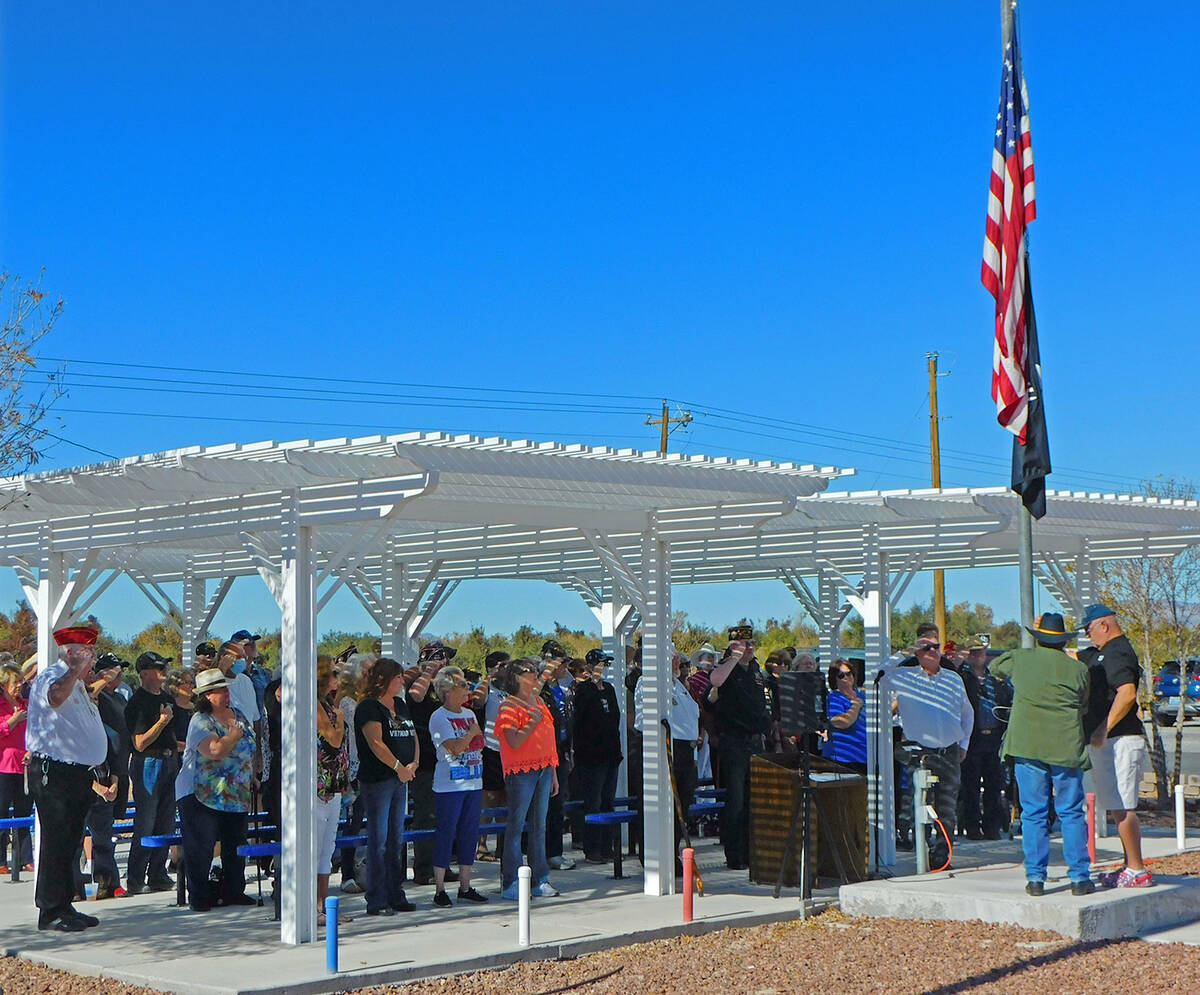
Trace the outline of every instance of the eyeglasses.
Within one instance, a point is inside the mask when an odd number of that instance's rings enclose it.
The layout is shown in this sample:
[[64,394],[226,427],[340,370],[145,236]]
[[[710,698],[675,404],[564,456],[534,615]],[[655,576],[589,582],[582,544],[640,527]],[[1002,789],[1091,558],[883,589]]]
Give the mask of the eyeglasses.
[[918,652],[925,652],[935,650],[940,650],[940,643],[922,642],[915,647]]

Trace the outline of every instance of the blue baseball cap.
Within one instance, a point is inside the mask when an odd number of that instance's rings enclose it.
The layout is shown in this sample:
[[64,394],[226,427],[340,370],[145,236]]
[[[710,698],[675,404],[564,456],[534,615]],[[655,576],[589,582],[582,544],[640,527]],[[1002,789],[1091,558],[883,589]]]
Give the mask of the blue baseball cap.
[[248,629],[240,629],[231,636],[230,642],[240,642],[250,640],[258,641],[262,637],[257,634],[252,634]]
[[1111,616],[1115,616],[1115,610],[1098,602],[1087,607],[1082,618],[1079,623],[1079,630],[1084,631],[1093,622],[1101,618]]

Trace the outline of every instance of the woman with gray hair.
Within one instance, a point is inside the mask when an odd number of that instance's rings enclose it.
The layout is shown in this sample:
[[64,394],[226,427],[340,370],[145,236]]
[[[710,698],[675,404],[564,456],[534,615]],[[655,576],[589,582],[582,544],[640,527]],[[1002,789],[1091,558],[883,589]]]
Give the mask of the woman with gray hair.
[[470,885],[472,867],[475,860],[481,810],[484,736],[473,711],[467,705],[473,690],[458,666],[443,666],[433,679],[434,693],[444,704],[429,717],[429,732],[438,756],[433,781],[436,821],[433,855],[433,871],[436,890],[433,904],[446,908],[454,904],[445,890],[445,880],[452,849],[456,841],[459,872],[459,901],[482,903],[488,900]]

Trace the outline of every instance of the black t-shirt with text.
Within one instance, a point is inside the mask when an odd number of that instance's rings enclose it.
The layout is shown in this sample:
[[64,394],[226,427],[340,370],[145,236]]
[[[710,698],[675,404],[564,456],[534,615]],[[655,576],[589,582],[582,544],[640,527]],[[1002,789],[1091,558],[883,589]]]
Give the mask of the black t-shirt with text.
[[[132,745],[133,737],[147,733],[159,720],[163,704],[174,706],[174,696],[164,692],[154,695],[143,688],[135,690],[124,711],[125,721],[129,731]],[[176,738],[172,723],[168,722],[162,728],[153,741],[147,744],[143,750],[138,750],[136,744],[132,746],[132,753],[159,753],[163,751],[176,752]]]
[[377,783],[397,776],[396,771],[379,760],[372,750],[364,734],[364,728],[367,723],[378,722],[382,728],[383,743],[403,766],[412,762],[416,754],[416,730],[403,697],[393,698],[395,713],[390,712],[384,704],[375,698],[364,698],[356,707],[354,718],[355,735],[359,758],[359,780],[368,782]]

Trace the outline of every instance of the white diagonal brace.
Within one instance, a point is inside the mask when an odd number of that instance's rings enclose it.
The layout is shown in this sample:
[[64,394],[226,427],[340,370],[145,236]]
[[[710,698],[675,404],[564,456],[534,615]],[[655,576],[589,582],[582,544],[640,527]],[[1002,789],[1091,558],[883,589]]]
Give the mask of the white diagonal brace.
[[182,636],[183,628],[179,620],[183,618],[183,612],[163,590],[160,586],[145,574],[137,569],[127,568],[125,573],[153,606],[162,616],[165,623],[169,625]]
[[644,617],[646,598],[643,586],[636,573],[627,563],[617,548],[609,541],[608,537],[595,530],[583,529],[581,533],[599,558],[615,582],[619,584]]
[[404,592],[407,602],[404,606],[404,611],[399,620],[398,630],[406,635],[410,634],[413,621],[420,612],[420,607],[434,582],[444,561],[439,559],[432,562],[424,576],[411,585],[408,591]]
[[369,578],[361,569],[357,569],[346,578],[345,585],[359,601],[370,616],[377,624],[383,627],[385,623],[386,613],[384,606]]
[[101,552],[98,547],[87,551],[82,562],[64,586],[54,610],[54,618],[56,626],[60,624],[62,619],[68,614],[74,602],[93,581],[98,573],[94,568]]
[[781,571],[781,579],[817,624],[818,628],[822,627],[826,622],[821,605],[799,573],[792,568],[786,568]]
[[63,625],[74,625],[95,602],[124,572],[119,566],[108,571],[108,576],[91,588],[81,600],[77,600],[65,618],[61,620]]
[[897,604],[912,580],[920,570],[925,558],[925,550],[912,552],[891,576],[889,584],[888,599],[890,605],[894,608]]
[[11,562],[12,567],[20,583],[30,608],[36,610],[38,591],[38,579],[34,573],[32,565],[25,559],[21,557],[14,557]]
[[238,538],[277,604],[282,596],[282,585],[280,570],[272,559],[264,542],[257,534],[249,532],[239,532]]
[[423,629],[441,609],[460,584],[459,579],[441,581],[436,585],[433,592],[427,600],[421,611],[421,629]]

